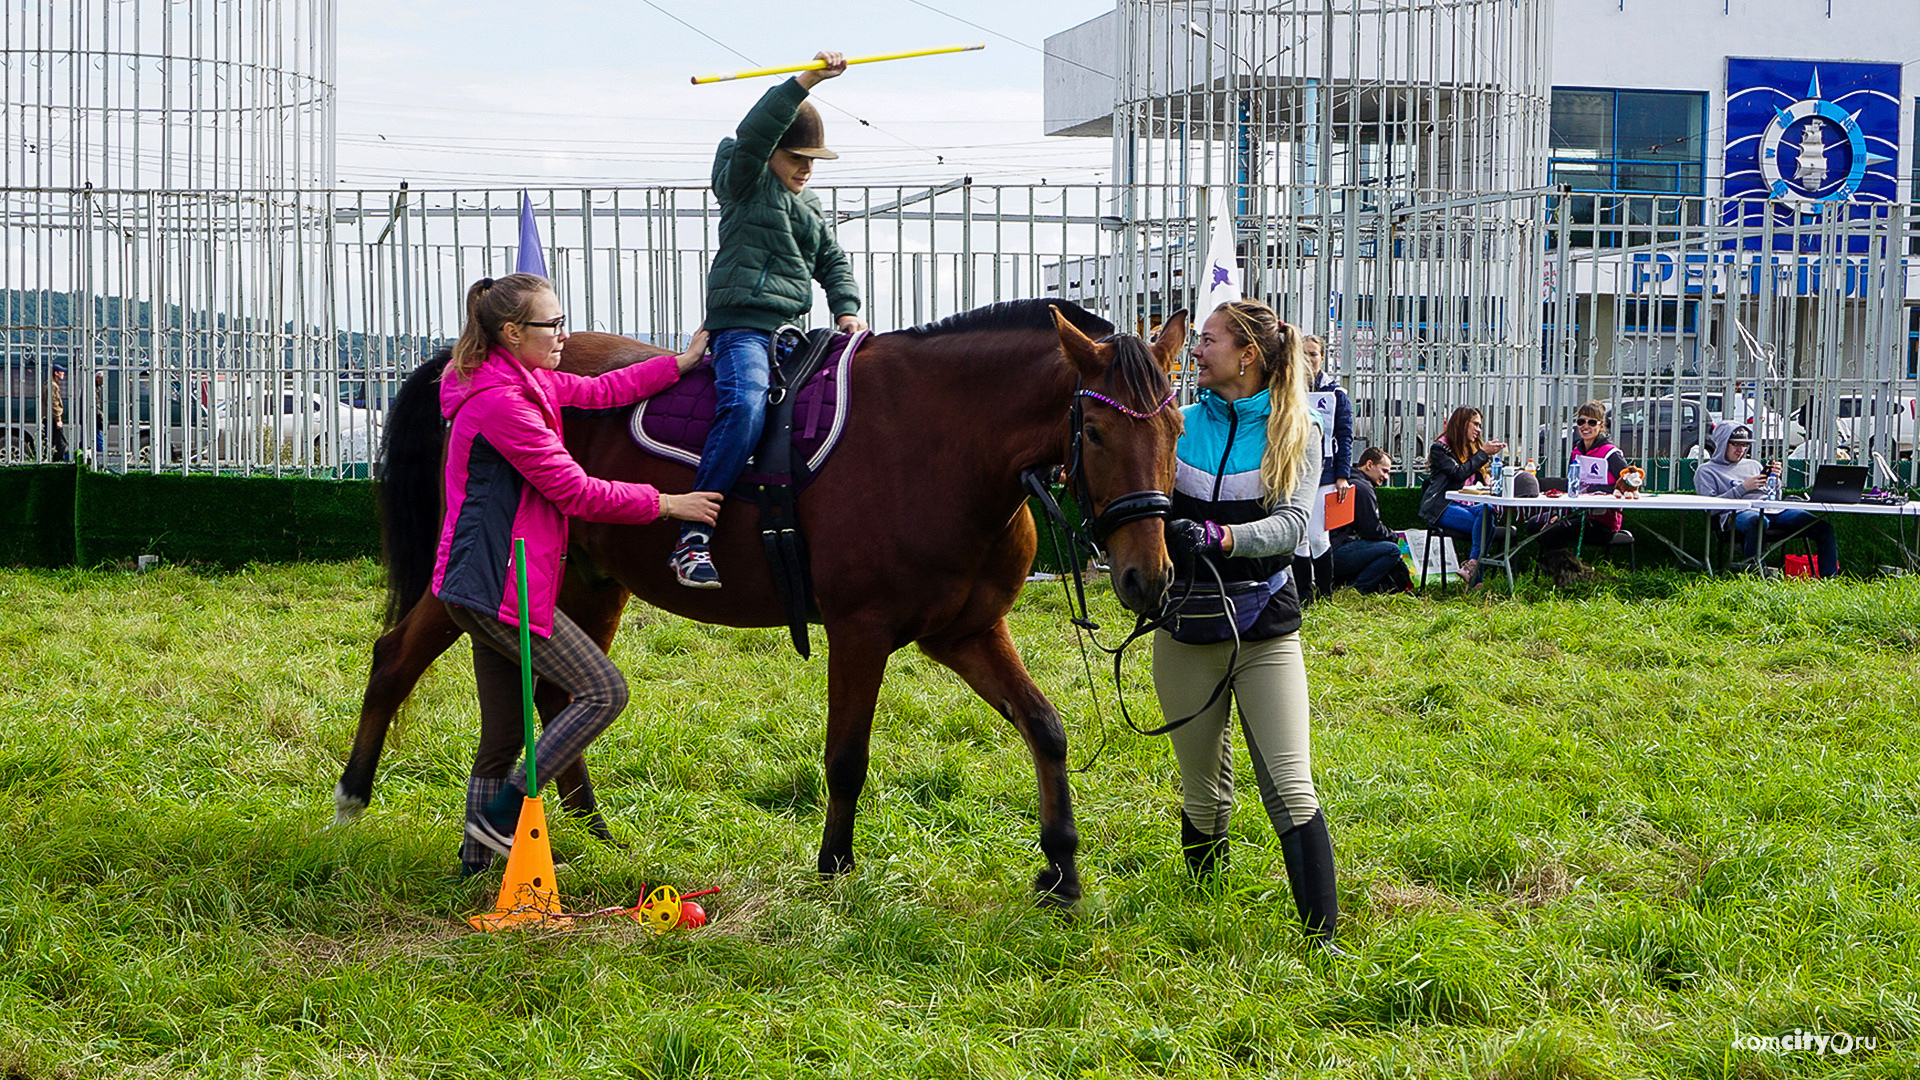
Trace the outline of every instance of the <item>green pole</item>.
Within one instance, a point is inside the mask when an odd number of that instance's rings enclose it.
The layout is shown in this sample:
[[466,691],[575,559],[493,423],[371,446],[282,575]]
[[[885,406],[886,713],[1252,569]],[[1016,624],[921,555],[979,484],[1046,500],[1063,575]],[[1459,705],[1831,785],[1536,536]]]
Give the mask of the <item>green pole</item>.
[[514,561],[517,583],[519,623],[519,645],[523,698],[524,742],[529,797],[539,797],[535,749],[537,741],[537,730],[531,661],[531,635],[528,615],[529,601],[529,589],[526,565],[526,546],[523,538],[514,538]]

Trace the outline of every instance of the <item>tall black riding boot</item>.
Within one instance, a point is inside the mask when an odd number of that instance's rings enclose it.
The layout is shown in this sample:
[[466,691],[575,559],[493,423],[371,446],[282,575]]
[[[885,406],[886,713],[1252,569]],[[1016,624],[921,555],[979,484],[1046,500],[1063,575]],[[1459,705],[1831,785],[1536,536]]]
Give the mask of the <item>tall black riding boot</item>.
[[1207,834],[1198,829],[1183,810],[1181,816],[1183,853],[1194,876],[1203,880],[1210,878],[1217,872],[1225,869],[1228,859],[1228,836],[1225,830],[1217,835]]
[[1311,557],[1304,555],[1295,555],[1292,559],[1291,566],[1292,576],[1300,610],[1305,611],[1312,603],[1316,595],[1315,586],[1315,563]]
[[1327,597],[1332,594],[1334,587],[1333,561],[1331,550],[1329,552],[1312,560],[1314,571],[1314,588],[1318,597]]
[[1323,812],[1317,810],[1311,819],[1281,835],[1280,840],[1290,886],[1302,921],[1309,936],[1321,944],[1331,946],[1335,936],[1338,908],[1334,860],[1330,837]]

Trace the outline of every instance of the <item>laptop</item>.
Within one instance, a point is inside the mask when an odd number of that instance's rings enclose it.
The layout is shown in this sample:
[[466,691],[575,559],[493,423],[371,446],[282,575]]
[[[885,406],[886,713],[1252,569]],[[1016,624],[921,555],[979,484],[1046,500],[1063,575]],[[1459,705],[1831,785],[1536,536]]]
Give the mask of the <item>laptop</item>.
[[1863,490],[1870,471],[1868,466],[1821,464],[1817,468],[1814,480],[1808,494],[1808,501],[1841,504],[1857,504],[1861,502]]

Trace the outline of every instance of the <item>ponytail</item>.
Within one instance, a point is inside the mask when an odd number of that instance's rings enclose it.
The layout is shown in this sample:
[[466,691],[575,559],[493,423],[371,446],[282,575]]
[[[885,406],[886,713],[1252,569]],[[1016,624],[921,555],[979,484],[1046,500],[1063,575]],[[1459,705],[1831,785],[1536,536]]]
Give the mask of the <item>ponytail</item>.
[[1307,376],[1301,352],[1302,337],[1298,329],[1281,321],[1271,307],[1258,300],[1239,300],[1223,304],[1215,310],[1226,314],[1237,347],[1255,346],[1260,356],[1260,365],[1269,397],[1266,444],[1260,467],[1263,501],[1270,507],[1291,496],[1299,480],[1299,468],[1306,453],[1312,422],[1307,400]]
[[545,278],[534,274],[516,273],[500,278],[482,278],[469,288],[466,299],[466,320],[461,333],[453,348],[451,368],[461,378],[469,377],[493,349],[502,346],[501,331],[507,322],[521,322],[532,316],[534,303],[542,290],[551,291],[551,283]]

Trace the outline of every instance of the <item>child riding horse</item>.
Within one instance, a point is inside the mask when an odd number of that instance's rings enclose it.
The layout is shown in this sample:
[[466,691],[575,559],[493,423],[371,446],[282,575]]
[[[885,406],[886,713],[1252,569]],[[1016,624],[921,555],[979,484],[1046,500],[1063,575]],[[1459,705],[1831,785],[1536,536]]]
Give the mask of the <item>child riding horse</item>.
[[[825,874],[852,869],[855,807],[867,774],[874,709],[890,653],[910,643],[951,669],[1021,732],[1035,764],[1044,866],[1034,883],[1043,900],[1066,906],[1080,897],[1064,725],[1023,666],[1005,621],[1036,555],[1036,535],[1021,478],[1025,470],[1077,461],[1085,514],[1095,518],[1116,503],[1139,507],[1173,486],[1173,446],[1181,427],[1168,376],[1186,339],[1185,313],[1169,318],[1151,348],[1067,302],[1015,301],[956,315],[934,325],[875,336],[851,362],[850,414],[841,441],[797,502],[801,526],[809,536],[817,608],[829,642],[829,699],[824,761],[829,798],[817,866]],[[425,586],[432,567],[441,430],[434,385],[440,364],[430,362],[408,379],[390,415],[383,469],[390,628],[377,642],[355,742],[335,796],[341,821],[365,809],[388,724],[423,672],[461,633]],[[604,649],[609,648],[629,594],[691,619],[734,626],[780,626],[786,622],[751,516],[722,514],[713,545],[733,568],[724,591],[678,587],[666,558],[676,539],[671,526],[576,523],[559,607]],[[582,413],[566,419],[567,447],[590,475],[688,491],[693,470],[642,454],[629,435],[625,414]],[[1154,610],[1166,594],[1172,575],[1158,515],[1116,523],[1104,538],[1116,597],[1132,611]],[[568,343],[566,369],[597,375],[658,352],[617,336],[581,333]],[[591,802],[583,762],[555,780],[576,811]]]

